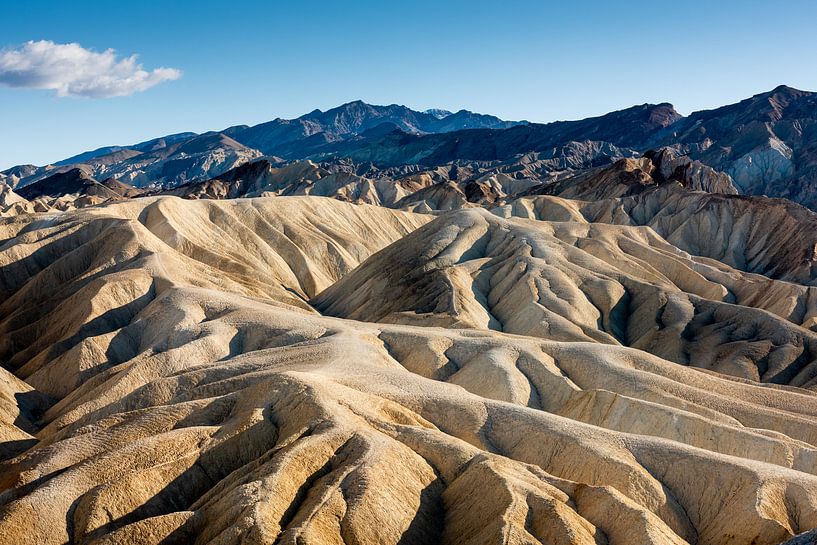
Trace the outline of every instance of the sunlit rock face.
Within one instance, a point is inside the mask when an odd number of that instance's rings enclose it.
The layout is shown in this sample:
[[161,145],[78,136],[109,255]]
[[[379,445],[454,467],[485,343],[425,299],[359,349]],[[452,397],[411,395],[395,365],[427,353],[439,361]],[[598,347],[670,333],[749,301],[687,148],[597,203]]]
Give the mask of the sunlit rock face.
[[[130,199],[61,213],[21,214],[0,221],[0,356],[5,368],[0,376],[0,534],[14,543],[525,543],[776,544],[817,526],[817,389],[813,324],[817,301],[798,260],[782,261],[776,269],[739,261],[736,255],[772,254],[780,243],[744,233],[721,239],[733,261],[692,251],[693,241],[648,225],[709,225],[704,211],[665,221],[649,199],[661,198],[668,210],[680,209],[673,198],[722,198],[720,216],[739,224],[746,210],[771,213],[764,200],[690,190],[664,176],[655,188],[592,202],[547,195],[522,197],[492,210],[470,206],[433,216],[314,196],[190,201],[172,197]],[[815,244],[804,235],[789,248]],[[782,207],[781,218],[806,212]]]

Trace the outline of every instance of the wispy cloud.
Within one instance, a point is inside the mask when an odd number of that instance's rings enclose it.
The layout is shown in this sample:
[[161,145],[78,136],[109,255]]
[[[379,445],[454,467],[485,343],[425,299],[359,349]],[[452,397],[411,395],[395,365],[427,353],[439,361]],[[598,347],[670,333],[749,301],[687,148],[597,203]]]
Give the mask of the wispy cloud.
[[0,49],[0,84],[11,87],[55,90],[58,96],[74,96],[102,98],[130,95],[147,89],[165,81],[175,80],[181,77],[181,70],[161,67],[148,71],[138,62],[136,55],[118,58],[114,49],[97,52],[84,48],[77,43],[59,44],[46,40],[28,42],[18,47]]

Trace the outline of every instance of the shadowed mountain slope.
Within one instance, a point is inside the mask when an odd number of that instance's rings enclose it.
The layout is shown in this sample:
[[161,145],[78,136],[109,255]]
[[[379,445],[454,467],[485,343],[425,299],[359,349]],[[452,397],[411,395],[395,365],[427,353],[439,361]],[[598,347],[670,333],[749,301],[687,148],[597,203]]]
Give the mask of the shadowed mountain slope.
[[715,168],[729,173],[742,193],[787,198],[813,209],[817,206],[817,94],[780,85],[771,91],[759,94],[735,104],[711,110],[696,112],[658,133],[652,139],[650,145],[673,145],[683,152]]
[[279,119],[250,127],[242,126],[226,129],[225,133],[248,146],[260,150],[264,153],[277,155],[287,158],[304,158],[303,152],[299,151],[303,145],[301,141],[318,135],[323,144],[342,140],[351,135],[366,134],[372,135],[383,126],[415,134],[448,132],[473,128],[506,128],[519,123],[500,120],[494,116],[479,114],[463,110],[441,117],[429,113],[416,111],[401,105],[380,106],[367,104],[358,100],[324,111],[316,110],[293,120]]
[[527,124],[504,129],[477,129],[426,135],[417,135],[398,130],[385,136],[376,135],[369,138],[349,139],[337,142],[328,143],[321,149],[309,151],[309,156],[333,156],[348,157],[358,161],[369,161],[386,166],[413,163],[421,163],[427,165],[437,165],[455,161],[506,161],[518,155],[533,152],[545,152],[576,142],[603,142],[618,148],[637,148],[659,130],[681,118],[670,104],[646,104],[592,118],[579,121],[564,121],[545,124]]

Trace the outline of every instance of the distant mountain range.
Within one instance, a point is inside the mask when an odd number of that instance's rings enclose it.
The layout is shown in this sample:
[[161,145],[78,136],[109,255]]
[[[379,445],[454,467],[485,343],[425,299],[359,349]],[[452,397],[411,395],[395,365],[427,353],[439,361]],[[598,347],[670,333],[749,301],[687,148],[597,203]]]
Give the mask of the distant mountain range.
[[278,119],[253,126],[233,126],[222,131],[199,134],[190,132],[169,135],[129,146],[108,146],[67,158],[46,166],[20,165],[0,173],[0,179],[12,187],[23,186],[85,164],[96,178],[114,177],[139,187],[152,186],[171,187],[191,181],[219,175],[241,164],[264,155],[273,156],[276,161],[299,159],[318,154],[327,154],[332,145],[341,142],[360,139],[367,141],[394,132],[417,135],[457,131],[465,129],[503,129],[527,123],[502,120],[494,116],[479,114],[464,110],[453,113],[442,110],[416,111],[401,105],[376,106],[354,101],[326,111],[315,110],[296,119]]
[[329,144],[354,139],[362,135],[372,138],[394,131],[417,135],[454,132],[466,129],[504,129],[526,123],[505,121],[494,116],[479,114],[464,110],[453,113],[436,110],[421,112],[400,105],[374,106],[358,100],[326,111],[316,110],[293,120],[278,119],[252,127],[242,126],[228,128],[222,132],[246,146],[256,149],[267,155],[274,155],[290,159],[299,159]]
[[445,110],[418,111],[399,105],[377,106],[355,101],[326,111],[316,110],[295,119],[277,119],[254,126],[242,125],[204,134],[178,133],[130,146],[107,146],[44,166],[22,165],[0,172],[0,180],[16,190],[39,181],[49,186],[48,178],[80,167],[87,176],[102,181],[112,178],[132,186],[165,189],[219,177],[242,165],[263,158],[273,167],[307,159],[324,163],[351,162],[353,172],[392,169],[415,172],[451,165],[510,170],[535,163],[537,175],[545,176],[564,171],[573,171],[609,164],[621,158],[637,157],[649,150],[666,147],[730,175],[738,192],[785,197],[817,210],[817,94],[782,86],[732,105],[682,116],[669,103],[640,105],[589,119],[542,124],[505,120],[464,110],[453,113]]

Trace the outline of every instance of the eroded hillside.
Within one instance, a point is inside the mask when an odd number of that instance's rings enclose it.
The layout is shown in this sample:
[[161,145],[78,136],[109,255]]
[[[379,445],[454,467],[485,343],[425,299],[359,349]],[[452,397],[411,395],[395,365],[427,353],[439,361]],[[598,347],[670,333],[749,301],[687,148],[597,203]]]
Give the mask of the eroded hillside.
[[[776,544],[817,526],[817,385],[813,256],[778,258],[815,247],[808,212],[772,201],[693,191],[677,178],[658,176],[649,160],[584,181],[597,198],[572,200],[556,194],[515,197],[489,210],[470,207],[430,215],[313,196],[219,200],[135,199],[61,213],[18,214],[0,221],[0,441],[0,536],[19,544],[445,543],[468,544]],[[751,218],[770,214],[801,229],[796,236],[750,229]],[[624,170],[640,189],[602,195]],[[734,226],[718,236],[712,226]]]

